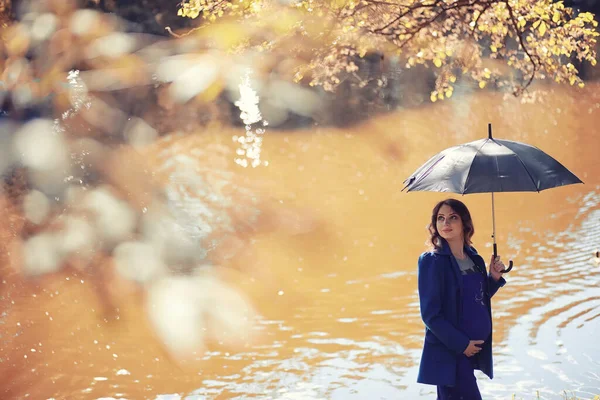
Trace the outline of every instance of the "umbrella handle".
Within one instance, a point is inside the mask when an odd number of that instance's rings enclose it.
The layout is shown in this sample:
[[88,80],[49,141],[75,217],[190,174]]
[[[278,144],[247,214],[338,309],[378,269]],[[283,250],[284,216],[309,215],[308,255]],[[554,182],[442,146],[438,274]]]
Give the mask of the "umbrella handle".
[[[499,272],[506,273],[507,273],[511,271],[513,267],[513,261],[511,260],[509,260],[509,267]],[[493,251],[494,257],[497,257],[497,244],[495,243],[493,243]]]
[[503,273],[507,273],[511,271],[513,267],[513,261],[511,260],[509,260],[509,267],[501,271]]

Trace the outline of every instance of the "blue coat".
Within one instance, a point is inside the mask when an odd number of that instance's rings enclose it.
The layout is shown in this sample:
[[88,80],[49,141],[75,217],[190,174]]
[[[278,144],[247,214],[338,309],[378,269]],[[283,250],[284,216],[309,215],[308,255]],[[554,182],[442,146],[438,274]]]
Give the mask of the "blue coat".
[[[455,385],[457,360],[467,347],[470,340],[463,332],[458,329],[462,308],[462,277],[460,269],[450,250],[448,243],[442,239],[443,245],[441,249],[423,253],[419,258],[418,265],[418,286],[421,315],[426,327],[423,351],[417,381],[426,384],[450,386]],[[485,373],[489,378],[493,378],[492,343],[491,334],[480,352],[475,356],[475,368]],[[507,282],[502,278],[496,282],[491,276],[487,275],[485,292],[488,298],[487,305],[491,318],[491,297]],[[481,270],[482,274],[486,274],[486,265],[482,257],[478,255],[474,248],[466,246],[465,252]]]

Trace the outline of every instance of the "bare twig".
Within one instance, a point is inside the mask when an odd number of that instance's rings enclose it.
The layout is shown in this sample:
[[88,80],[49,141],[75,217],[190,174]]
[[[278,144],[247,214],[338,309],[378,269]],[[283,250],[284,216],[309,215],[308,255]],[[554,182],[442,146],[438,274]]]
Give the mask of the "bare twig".
[[405,12],[401,13],[397,16],[391,21],[382,27],[373,30],[373,33],[379,33],[388,28],[412,12],[418,9],[427,8],[433,8],[437,6],[442,0],[436,0],[435,3],[429,4],[421,4],[410,7],[407,7],[407,10]]
[[487,4],[486,4],[482,11],[480,13],[475,20],[473,25],[472,30],[475,30],[478,25],[478,22],[481,17],[481,16],[495,3],[491,2]]
[[510,4],[508,0],[504,0],[507,7],[512,24],[518,38],[520,45],[532,64],[533,68],[532,74],[526,84],[522,88],[521,92],[530,86],[534,78],[539,67],[539,64],[534,60],[534,56],[537,58],[537,56],[533,55],[528,51],[527,47],[524,42],[523,37],[523,32],[519,29],[516,18],[515,19],[514,11]]
[[187,32],[181,34],[177,34],[173,32],[171,28],[168,25],[165,29],[170,35],[176,38],[181,38],[189,35],[194,32],[203,28],[203,26],[199,26],[191,29]]
[[[443,7],[432,17],[421,23],[415,28],[409,31],[407,31],[408,37],[406,38],[397,45],[400,50],[409,43],[414,37],[414,36],[441,17],[445,15],[449,11],[461,8],[467,8],[479,4],[484,4],[487,6],[484,10],[490,7],[494,2],[483,2],[479,0],[472,1],[458,1],[454,4],[447,7]],[[420,8],[429,8],[433,6],[432,4],[426,4],[415,6],[398,16],[391,22],[380,28],[368,31],[371,33],[376,34],[383,34],[382,31],[401,19],[413,11]],[[391,36],[397,36],[394,32]]]

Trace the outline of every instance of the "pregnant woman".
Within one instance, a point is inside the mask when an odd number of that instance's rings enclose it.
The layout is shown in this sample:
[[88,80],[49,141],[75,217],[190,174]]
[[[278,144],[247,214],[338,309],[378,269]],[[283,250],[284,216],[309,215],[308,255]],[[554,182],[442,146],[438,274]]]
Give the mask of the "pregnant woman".
[[419,383],[437,385],[437,400],[482,400],[474,373],[475,368],[493,379],[492,346],[492,325],[491,298],[506,282],[502,276],[504,266],[499,257],[491,258],[488,273],[483,259],[471,245],[474,228],[470,213],[465,204],[455,199],[447,199],[438,203],[433,209],[429,228],[432,250],[421,254],[418,263],[418,286],[421,316],[426,327],[424,343],[418,378]]

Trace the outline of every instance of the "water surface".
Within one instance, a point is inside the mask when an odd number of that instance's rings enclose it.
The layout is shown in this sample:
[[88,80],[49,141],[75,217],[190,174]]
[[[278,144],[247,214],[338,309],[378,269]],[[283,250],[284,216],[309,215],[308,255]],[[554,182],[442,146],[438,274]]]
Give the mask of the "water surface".
[[[214,399],[369,399],[432,398],[433,388],[415,383],[423,331],[416,289],[416,259],[425,248],[426,226],[432,206],[445,195],[433,193],[401,193],[402,181],[420,164],[445,147],[485,137],[488,123],[492,121],[496,137],[528,142],[553,155],[586,183],[537,193],[496,195],[497,236],[501,255],[516,261],[507,286],[494,297],[496,379],[480,376],[482,390],[488,399],[533,398],[538,390],[542,398],[558,400],[563,389],[588,399],[600,393],[600,346],[596,338],[600,322],[600,267],[591,254],[600,248],[600,141],[594,128],[600,122],[598,85],[583,90],[555,89],[546,92],[541,103],[527,104],[496,94],[484,94],[378,117],[352,128],[278,132],[267,129],[260,156],[270,164],[266,167],[242,168],[234,162],[236,145],[231,138],[241,132],[232,128],[211,130],[192,136],[168,136],[147,152],[147,159],[167,191],[169,203],[187,223],[188,231],[205,242],[207,259],[233,269],[228,278],[248,296],[262,316],[257,321],[258,342],[234,350],[215,341],[184,363],[176,364],[158,342],[144,315],[143,293],[127,285],[111,285],[110,296],[117,312],[105,315],[94,281],[70,271],[35,281],[23,281],[5,271],[0,289],[0,385],[4,390],[3,399],[41,398]],[[470,207],[476,225],[475,246],[486,260],[491,252],[491,196],[483,194],[460,197]]]

